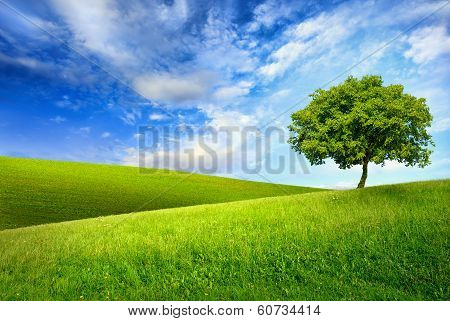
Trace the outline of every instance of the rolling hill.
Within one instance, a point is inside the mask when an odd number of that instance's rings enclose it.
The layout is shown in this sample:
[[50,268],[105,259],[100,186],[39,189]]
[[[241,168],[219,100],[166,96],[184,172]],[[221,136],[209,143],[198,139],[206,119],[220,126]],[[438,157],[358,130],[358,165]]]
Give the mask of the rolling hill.
[[[450,180],[443,180],[377,187],[348,191],[331,191],[186,207],[87,219],[0,231],[0,300],[299,300],[448,300],[449,260],[448,241]],[[77,185],[72,170],[61,183],[57,174],[66,165],[74,170],[87,171],[89,182],[108,181],[101,170],[110,168],[119,174],[133,169],[117,167],[91,167],[78,164],[60,164],[45,162],[38,164],[57,167],[45,181],[71,190],[75,185],[85,192],[93,186]],[[93,177],[92,168],[99,168],[100,176]],[[199,200],[192,192],[189,196],[192,204]],[[134,178],[123,187],[145,178]],[[207,184],[206,178],[198,177],[198,181]],[[66,204],[79,204],[70,198]],[[111,184],[102,189],[117,188]],[[175,197],[164,204],[175,203]],[[51,185],[45,189],[50,196]]]
[[243,200],[265,197],[310,192],[319,190],[305,187],[270,184],[165,170],[146,170],[142,174],[137,167],[110,165],[98,165],[83,163],[0,157],[0,230],[4,229],[108,215],[148,210]]

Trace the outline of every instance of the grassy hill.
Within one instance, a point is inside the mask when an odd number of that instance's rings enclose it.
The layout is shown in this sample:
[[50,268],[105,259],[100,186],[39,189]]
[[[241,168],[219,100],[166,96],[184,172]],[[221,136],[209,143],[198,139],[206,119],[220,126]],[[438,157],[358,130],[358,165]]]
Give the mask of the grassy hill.
[[310,192],[318,189],[294,186],[278,185],[232,179],[165,170],[147,170],[145,174],[139,173],[139,168],[113,165],[98,165],[82,163],[0,157],[0,230],[4,229],[108,215],[148,210],[251,199],[272,196]]
[[[361,190],[325,192],[250,200],[230,203],[197,206],[120,215],[0,231],[0,300],[6,300],[80,300],[188,300],[389,300],[450,300],[448,291],[449,269],[448,253],[450,181],[446,180],[368,188]],[[63,164],[78,170],[94,168],[77,164]],[[118,167],[106,167],[120,172],[131,170]]]

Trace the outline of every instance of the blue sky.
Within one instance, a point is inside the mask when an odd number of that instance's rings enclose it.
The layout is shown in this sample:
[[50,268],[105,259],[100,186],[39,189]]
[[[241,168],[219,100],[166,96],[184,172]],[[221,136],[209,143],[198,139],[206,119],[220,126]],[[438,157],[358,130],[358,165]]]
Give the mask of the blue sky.
[[[449,106],[450,70],[450,41],[449,30],[450,6],[440,1],[333,1],[125,1],[111,0],[83,1],[79,0],[17,1],[0,1],[0,155],[134,165],[137,159],[138,126],[214,126],[261,126],[268,124],[284,128],[290,123],[290,113],[307,105],[309,93],[342,74],[338,79],[324,87],[341,82],[347,75],[380,74],[386,83],[402,83],[407,93],[426,98],[434,117],[431,133],[436,144],[432,158],[432,165],[424,169],[406,167],[390,161],[383,167],[370,164],[368,185],[450,177],[450,110]],[[309,167],[309,173],[284,171],[276,174],[249,175],[236,168],[230,176],[298,185],[345,187],[355,186],[360,176],[361,167],[340,171],[331,160],[324,165]],[[289,154],[289,146],[275,138],[268,159]],[[237,139],[233,146],[233,162],[239,162],[242,139]],[[195,144],[181,136],[180,143],[201,154]],[[220,141],[214,146],[221,160],[227,153]]]

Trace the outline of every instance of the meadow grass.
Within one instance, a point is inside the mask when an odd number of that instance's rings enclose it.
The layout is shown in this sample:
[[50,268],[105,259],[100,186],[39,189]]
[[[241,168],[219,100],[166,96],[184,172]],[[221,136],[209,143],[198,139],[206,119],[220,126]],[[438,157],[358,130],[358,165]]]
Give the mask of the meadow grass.
[[83,163],[0,157],[0,230],[10,228],[80,219],[105,215],[119,214],[139,211],[251,199],[263,197],[310,192],[318,189],[295,186],[279,185],[240,180],[165,170],[147,170],[142,174],[137,167],[110,165],[98,165]]
[[445,180],[368,188],[360,190],[322,192],[189,207],[119,215],[0,231],[0,300],[7,300],[448,300],[449,272],[448,248],[449,204],[450,180]]

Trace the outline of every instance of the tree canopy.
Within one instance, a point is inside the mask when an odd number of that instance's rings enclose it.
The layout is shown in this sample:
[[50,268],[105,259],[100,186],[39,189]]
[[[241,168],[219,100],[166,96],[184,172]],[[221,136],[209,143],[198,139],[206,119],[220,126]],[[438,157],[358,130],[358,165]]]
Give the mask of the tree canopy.
[[323,164],[326,158],[332,158],[342,170],[357,165],[363,165],[363,174],[358,187],[364,187],[367,176],[368,162],[384,165],[386,160],[395,160],[409,166],[417,165],[422,168],[430,164],[430,147],[433,143],[427,129],[431,125],[432,117],[424,98],[417,98],[404,92],[404,87],[399,84],[384,86],[381,76],[367,75],[360,79],[350,76],[342,83],[327,90],[319,89],[309,96],[313,98],[306,107],[292,114],[292,122],[289,128],[292,134],[289,142],[294,150],[305,155],[312,165]]

